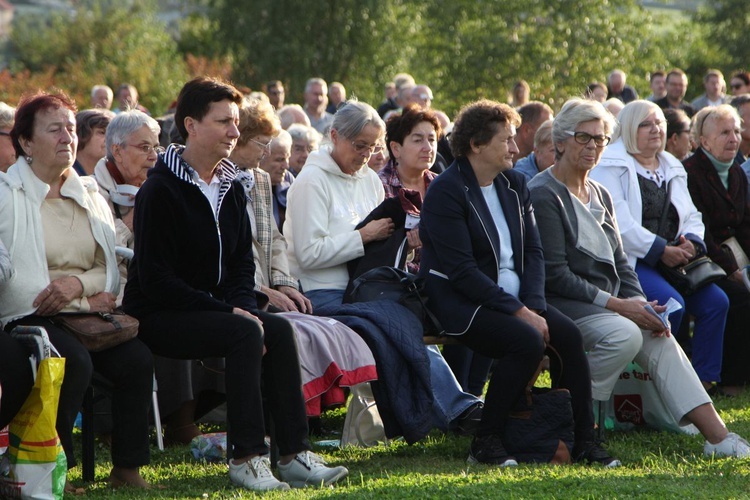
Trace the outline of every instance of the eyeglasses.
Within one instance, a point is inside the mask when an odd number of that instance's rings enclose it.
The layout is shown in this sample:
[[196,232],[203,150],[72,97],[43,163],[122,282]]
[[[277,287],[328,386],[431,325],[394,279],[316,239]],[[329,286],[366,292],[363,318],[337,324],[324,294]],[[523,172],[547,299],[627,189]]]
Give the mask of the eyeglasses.
[[605,135],[601,135],[593,136],[587,133],[583,132],[570,131],[566,131],[567,134],[574,137],[575,141],[579,144],[583,145],[587,145],[593,139],[596,146],[601,147],[608,145],[611,140],[610,136]]
[[357,141],[351,141],[351,143],[358,154],[364,154],[366,153],[370,155],[377,154],[381,152],[384,148],[382,144],[369,145],[365,143],[355,142]]
[[135,148],[139,150],[144,154],[149,155],[152,153],[156,153],[157,155],[161,154],[165,152],[165,148],[158,146],[154,146],[146,144],[138,145],[127,144],[127,146]]
[[309,153],[313,152],[315,149],[313,146],[295,145],[292,148],[294,152],[299,153],[305,152],[305,151]]
[[268,143],[265,143],[258,141],[254,139],[250,139],[250,141],[256,144],[262,148],[264,150],[270,150],[270,149],[272,141],[271,139]]
[[660,128],[663,126],[664,122],[663,120],[655,120],[654,122],[644,121],[646,122],[641,122],[638,126],[639,129],[647,129]]

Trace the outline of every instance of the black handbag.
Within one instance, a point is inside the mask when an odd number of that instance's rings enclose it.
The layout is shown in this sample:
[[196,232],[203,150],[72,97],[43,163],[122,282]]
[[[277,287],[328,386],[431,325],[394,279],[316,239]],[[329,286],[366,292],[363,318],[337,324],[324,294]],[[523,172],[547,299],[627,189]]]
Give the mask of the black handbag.
[[[677,290],[682,296],[690,296],[705,286],[727,276],[725,271],[721,267],[706,256],[700,256],[682,266],[670,267],[660,261],[657,264],[657,269],[665,280]],[[671,195],[671,185],[669,185],[667,191],[667,200],[663,209],[657,232],[657,234],[661,232],[666,222]]]
[[[544,366],[541,363],[526,388],[525,395],[509,414],[502,439],[503,444],[509,454],[521,462],[564,464],[571,463],[571,455],[574,444],[574,419],[570,393],[567,389],[557,388],[548,389],[533,387]],[[559,358],[559,353],[549,345],[547,349]],[[559,364],[562,368],[562,359]]]
[[671,268],[667,266],[660,261],[657,266],[662,276],[671,285],[683,296],[690,296],[705,286],[727,276],[726,273],[721,267],[706,256],[702,256],[695,259],[684,265]]
[[376,300],[392,300],[402,305],[418,317],[423,324],[425,334],[441,336],[445,332],[438,320],[427,307],[423,289],[423,282],[415,275],[394,267],[382,266],[367,271],[353,280],[351,289],[344,297],[344,303],[365,302]]

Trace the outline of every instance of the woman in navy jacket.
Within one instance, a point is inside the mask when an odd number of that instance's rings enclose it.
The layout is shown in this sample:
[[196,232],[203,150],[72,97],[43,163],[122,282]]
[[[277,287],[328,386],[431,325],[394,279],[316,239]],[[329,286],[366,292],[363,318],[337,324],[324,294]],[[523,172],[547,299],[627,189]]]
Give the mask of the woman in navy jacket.
[[609,467],[621,465],[619,461],[609,456],[594,439],[590,376],[579,331],[572,321],[547,304],[544,295],[544,257],[524,176],[511,170],[513,157],[518,151],[515,141],[515,129],[520,123],[520,116],[507,105],[484,100],[463,107],[456,120],[451,138],[451,146],[456,160],[449,169],[432,182],[423,204],[420,235],[423,245],[420,275],[425,278],[431,307],[448,333],[470,348],[499,361],[491,377],[486,396],[483,417],[470,449],[469,461],[502,465],[516,465],[516,460],[504,449],[502,437],[509,412],[517,403],[549,344],[559,352],[565,367],[561,378],[557,356],[551,356],[554,383],[571,391],[576,427],[573,460],[600,463]]

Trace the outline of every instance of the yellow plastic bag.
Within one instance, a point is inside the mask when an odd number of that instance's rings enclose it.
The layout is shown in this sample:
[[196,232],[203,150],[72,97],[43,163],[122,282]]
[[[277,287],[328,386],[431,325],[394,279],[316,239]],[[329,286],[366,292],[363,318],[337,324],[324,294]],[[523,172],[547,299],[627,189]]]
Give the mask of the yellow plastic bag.
[[62,499],[66,479],[67,463],[56,429],[56,422],[60,391],[65,371],[65,358],[47,358],[40,362],[35,383],[30,394],[19,412],[10,423],[10,445],[9,450],[10,476],[0,484],[0,497],[5,498],[44,499]]

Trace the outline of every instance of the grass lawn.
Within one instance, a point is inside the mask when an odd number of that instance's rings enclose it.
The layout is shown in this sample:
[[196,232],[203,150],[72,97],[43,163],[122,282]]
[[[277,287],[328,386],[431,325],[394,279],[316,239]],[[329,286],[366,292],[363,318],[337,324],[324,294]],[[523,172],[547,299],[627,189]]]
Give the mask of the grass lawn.
[[[267,498],[452,498],[723,498],[750,498],[750,459],[739,460],[705,458],[702,453],[703,441],[700,437],[647,431],[629,433],[609,432],[606,436],[608,449],[624,463],[623,467],[613,470],[580,465],[566,466],[526,465],[504,470],[487,466],[468,466],[466,462],[469,439],[435,432],[420,443],[410,446],[400,442],[374,448],[315,449],[332,464],[345,464],[350,470],[350,476],[335,488],[298,490],[286,493],[266,493]],[[207,464],[195,461],[190,454],[188,445],[160,452],[154,446],[151,466],[141,470],[148,481],[162,485],[165,489],[146,492],[129,489],[113,490],[107,486],[106,479],[111,466],[107,449],[97,449],[96,482],[87,486],[86,498],[130,499],[139,498],[235,499],[256,497],[253,493],[239,489],[230,484],[226,464]],[[739,397],[717,400],[717,407],[730,429],[744,436],[750,436],[750,390]],[[343,422],[343,409],[324,414],[324,428],[341,429]],[[69,478],[79,485],[81,480],[79,467],[69,472]],[[312,439],[337,438],[332,435]]]

